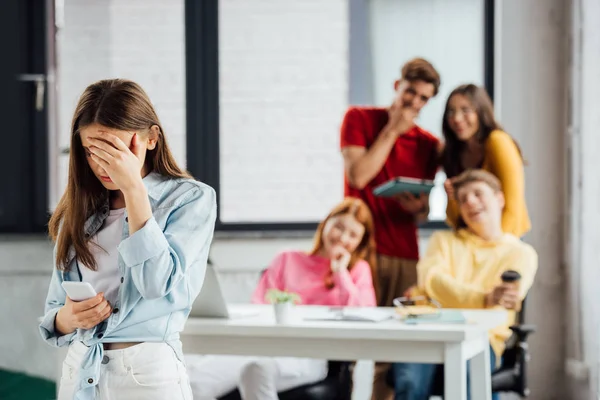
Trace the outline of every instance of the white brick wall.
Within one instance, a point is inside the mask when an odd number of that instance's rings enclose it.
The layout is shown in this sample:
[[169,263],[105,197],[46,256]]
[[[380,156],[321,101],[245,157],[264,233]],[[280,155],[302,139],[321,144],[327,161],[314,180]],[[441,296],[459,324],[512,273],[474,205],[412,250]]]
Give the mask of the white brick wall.
[[[70,123],[77,100],[86,86],[97,80],[107,78],[126,78],[136,81],[147,91],[156,108],[177,161],[185,166],[185,67],[184,4],[182,0],[64,0],[64,26],[60,29],[57,42],[59,115],[58,140],[60,148],[68,147],[70,139]],[[66,184],[68,161],[66,156],[61,156],[59,163],[59,184],[58,193],[62,193]]]
[[338,144],[341,119],[348,103],[348,53],[349,33],[347,0],[220,0],[220,95],[221,219],[228,222],[313,221],[321,219],[342,196],[342,162]]
[[111,75],[134,80],[143,86],[149,95],[156,109],[175,157],[181,165],[185,165],[186,154],[185,149],[186,120],[185,99],[185,43],[184,0],[112,0],[111,5]]

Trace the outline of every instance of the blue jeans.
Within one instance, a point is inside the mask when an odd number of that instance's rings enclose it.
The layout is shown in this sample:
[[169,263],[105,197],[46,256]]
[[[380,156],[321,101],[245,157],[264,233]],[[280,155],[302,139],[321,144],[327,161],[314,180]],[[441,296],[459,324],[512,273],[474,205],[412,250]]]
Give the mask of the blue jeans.
[[[433,391],[434,378],[438,368],[442,369],[444,365],[432,364],[406,363],[394,363],[392,367],[393,369],[395,388],[395,400],[428,400]],[[496,356],[490,347],[490,354],[491,370],[495,370],[496,360]],[[467,399],[471,400],[470,391],[470,384],[469,371],[467,368]],[[499,396],[495,392],[492,396],[492,400],[498,400]]]

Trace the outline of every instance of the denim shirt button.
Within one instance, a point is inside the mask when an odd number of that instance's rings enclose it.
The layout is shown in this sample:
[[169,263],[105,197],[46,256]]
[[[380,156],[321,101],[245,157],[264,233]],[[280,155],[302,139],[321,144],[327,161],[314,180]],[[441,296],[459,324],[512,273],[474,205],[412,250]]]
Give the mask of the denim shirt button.
[[87,382],[89,383],[87,384],[93,384],[94,382],[95,381],[91,378],[88,378]]

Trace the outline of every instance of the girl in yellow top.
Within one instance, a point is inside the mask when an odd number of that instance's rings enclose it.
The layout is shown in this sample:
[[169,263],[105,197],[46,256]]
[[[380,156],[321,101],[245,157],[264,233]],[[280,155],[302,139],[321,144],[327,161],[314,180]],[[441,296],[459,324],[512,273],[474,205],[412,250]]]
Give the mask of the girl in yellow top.
[[531,227],[525,199],[524,186],[524,165],[521,152],[515,140],[503,130],[495,119],[492,102],[484,88],[471,84],[460,86],[453,90],[449,97],[445,108],[442,128],[445,141],[445,146],[442,152],[442,165],[448,178],[445,184],[445,188],[448,195],[447,221],[450,226],[458,229],[464,224],[460,220],[459,212],[452,188],[452,179],[467,169],[483,169],[493,174],[500,180],[505,199],[505,205],[502,217],[502,227],[504,232],[520,237],[529,231]]

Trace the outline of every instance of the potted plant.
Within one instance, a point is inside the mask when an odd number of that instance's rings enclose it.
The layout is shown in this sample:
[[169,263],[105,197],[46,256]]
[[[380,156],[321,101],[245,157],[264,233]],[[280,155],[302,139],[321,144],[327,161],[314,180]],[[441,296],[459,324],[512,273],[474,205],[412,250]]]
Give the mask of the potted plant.
[[274,305],[275,319],[278,324],[287,324],[292,322],[293,312],[293,306],[301,301],[297,293],[277,290],[279,289],[269,289],[265,296],[266,301]]

